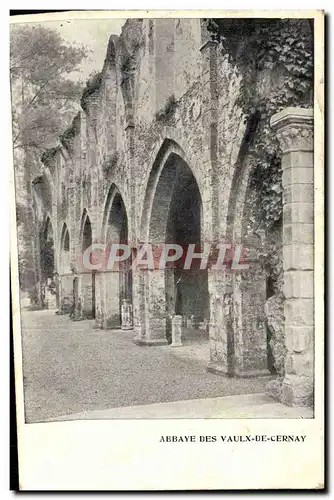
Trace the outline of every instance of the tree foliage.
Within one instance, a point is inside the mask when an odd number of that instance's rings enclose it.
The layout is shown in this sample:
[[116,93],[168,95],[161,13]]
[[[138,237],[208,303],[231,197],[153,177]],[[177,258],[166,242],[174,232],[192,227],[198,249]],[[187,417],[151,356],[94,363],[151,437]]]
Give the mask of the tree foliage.
[[69,46],[56,31],[37,25],[16,25],[11,28],[10,37],[10,71],[12,94],[13,124],[13,148],[34,148],[42,151],[51,145],[64,127],[64,121],[68,120],[75,108],[81,91],[81,83],[72,81],[70,75],[78,66],[87,55],[87,50],[81,46]]

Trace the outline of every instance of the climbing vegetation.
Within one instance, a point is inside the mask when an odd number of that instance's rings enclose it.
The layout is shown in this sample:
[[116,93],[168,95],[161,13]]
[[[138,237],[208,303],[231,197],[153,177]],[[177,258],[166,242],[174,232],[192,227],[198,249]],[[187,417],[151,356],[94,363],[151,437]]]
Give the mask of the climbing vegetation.
[[175,96],[172,93],[167,99],[163,108],[157,112],[155,116],[157,121],[165,121],[169,119],[173,116],[176,109],[177,103]]
[[69,127],[59,136],[61,142],[66,149],[70,149],[74,138],[80,131],[79,118],[80,120],[80,114],[78,113],[74,118],[70,127]]
[[117,151],[114,152],[114,153],[109,156],[106,156],[102,164],[102,171],[103,171],[105,175],[107,175],[113,171],[116,168],[119,157],[119,155]]
[[83,91],[80,102],[81,106],[84,111],[87,111],[87,105],[89,97],[92,95],[101,88],[102,82],[102,72],[93,71],[90,75],[87,81],[86,80],[86,85]]
[[252,173],[250,183],[257,195],[256,209],[260,212],[263,227],[267,229],[279,222],[282,216],[281,151],[275,135],[270,126],[270,119],[273,114],[289,106],[313,107],[313,21],[296,19],[208,19],[207,25],[213,39],[219,42],[230,61],[238,70],[242,78],[237,104],[241,107],[246,121],[255,119],[256,123],[255,131],[249,139],[248,157],[252,165]]

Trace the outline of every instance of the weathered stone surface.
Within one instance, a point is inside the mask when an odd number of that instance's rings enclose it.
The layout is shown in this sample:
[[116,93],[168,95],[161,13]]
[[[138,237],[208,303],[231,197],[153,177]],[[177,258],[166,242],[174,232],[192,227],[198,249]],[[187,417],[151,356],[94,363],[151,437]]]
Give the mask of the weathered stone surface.
[[314,330],[313,326],[306,326],[304,325],[300,326],[296,325],[290,326],[292,325],[285,325],[286,339],[286,346],[290,351],[298,352],[302,352],[312,347],[313,335]]
[[282,383],[281,398],[282,402],[291,406],[312,406],[313,402],[314,380],[314,344],[313,340],[314,332],[314,284],[313,261],[313,232],[314,210],[312,189],[313,181],[313,111],[304,109],[287,109],[279,113],[272,118],[272,125],[277,131],[277,135],[283,150],[283,158],[282,162],[283,172],[284,201],[283,216],[283,251],[284,285],[285,344],[287,351],[284,368],[284,378]]
[[[287,271],[291,269],[298,270],[312,270],[314,265],[314,249],[313,245],[309,244],[301,244],[294,243],[290,244],[285,244],[283,250],[283,260],[284,270]],[[313,233],[312,236],[313,239]]]
[[265,310],[267,326],[269,333],[269,342],[274,358],[274,366],[279,379],[284,378],[284,366],[286,354],[284,324],[284,304],[282,296],[274,295],[266,301]]
[[284,272],[284,294],[287,299],[292,298],[312,298],[314,295],[314,275],[313,271],[307,270],[290,270]]
[[309,245],[313,244],[314,240],[314,228],[313,224],[295,222],[293,223],[285,223],[283,227],[283,242],[284,246],[291,244],[296,244]]
[[292,168],[288,167],[283,170],[283,187],[302,184],[307,185],[312,185],[314,177],[313,169],[308,167],[296,167]]
[[183,345],[182,342],[182,316],[178,315],[175,315],[172,319],[172,340],[171,347],[180,347]]
[[287,224],[299,223],[312,224],[314,219],[314,208],[313,203],[308,203],[297,202],[293,203],[285,204],[283,208],[283,214],[284,222]]
[[286,375],[282,387],[282,397],[281,401],[289,406],[313,406],[314,398],[314,385],[312,377],[308,377],[296,375]]
[[129,299],[124,299],[122,302],[121,308],[121,312],[122,326],[121,325],[122,330],[131,330],[133,329],[132,310],[132,306],[130,303]]
[[313,325],[314,321],[314,303],[313,299],[307,298],[295,298],[291,299],[286,299],[285,302],[284,312],[286,325],[304,325],[308,326]]

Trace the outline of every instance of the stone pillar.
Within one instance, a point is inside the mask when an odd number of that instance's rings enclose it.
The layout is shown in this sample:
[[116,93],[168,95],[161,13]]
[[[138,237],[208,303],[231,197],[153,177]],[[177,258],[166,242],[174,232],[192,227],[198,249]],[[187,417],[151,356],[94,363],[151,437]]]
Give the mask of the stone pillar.
[[137,270],[133,270],[132,277],[132,284],[133,306],[133,317],[134,339],[133,338],[134,343],[140,344],[140,340],[145,334],[145,279],[143,271]]
[[[211,214],[208,221],[203,220],[203,230],[201,236],[202,241],[219,241],[219,191],[218,138],[218,89],[217,42],[212,40],[203,22],[201,26],[202,36],[202,45],[200,49],[202,56],[202,85],[203,89],[202,96],[202,121],[204,133],[203,142],[203,156],[202,160],[205,170],[208,174],[207,183],[208,200],[202,199],[203,207],[207,204],[207,212]],[[224,326],[220,320],[220,299],[223,293],[223,278],[220,273],[216,273],[209,269],[208,274],[208,283],[210,302],[209,336],[210,352],[210,359],[206,370],[211,372],[224,374],[228,372],[226,357],[222,351],[223,347],[223,341],[221,337],[227,335],[226,330],[221,330]]]
[[237,271],[232,269],[233,298],[232,303],[232,316],[233,346],[231,350],[233,371],[233,375],[239,377],[244,377],[265,376],[270,375],[268,368],[267,339],[267,334],[265,322],[265,315],[266,287],[265,275],[261,265],[258,259],[258,248],[246,248],[248,258],[244,262],[250,268]]
[[109,329],[117,329],[121,328],[121,318],[120,295],[120,277],[118,271],[111,271],[104,273],[105,294],[104,309],[104,328]]
[[121,314],[122,324],[121,326],[122,330],[132,330],[133,328],[132,310],[132,306],[129,299],[124,299],[122,302],[121,310]]
[[313,169],[314,165],[313,148],[313,109],[288,108],[272,116],[271,125],[277,132],[277,136],[282,148],[283,188],[284,192],[283,205],[283,252],[284,286],[285,343],[287,350],[285,365],[285,376],[282,388],[282,402],[290,406],[312,406],[313,402],[314,380],[314,278],[313,274],[314,230],[314,204]]
[[70,313],[72,308],[73,300],[73,279],[72,274],[66,273],[68,274],[60,274],[58,279],[59,281],[59,310],[61,314]]
[[270,375],[267,366],[267,334],[265,326],[265,318],[264,309],[266,293],[265,283],[265,277],[258,258],[259,249],[255,241],[251,241],[245,246],[247,258],[242,261],[247,268],[237,270],[228,268],[223,271],[210,270],[209,277],[209,284],[211,280],[211,309],[210,334],[210,361],[207,367],[207,371],[218,374],[243,378]]
[[225,270],[215,271],[209,268],[208,277],[210,300],[210,319],[209,328],[210,350],[210,359],[207,368],[208,372],[224,375],[233,376],[233,365],[232,352],[233,343],[232,320],[232,296],[231,273]]
[[174,19],[170,18],[164,19],[156,19],[155,22],[155,80],[156,112],[162,111],[166,105],[167,101],[173,95],[174,65]]
[[81,275],[81,288],[82,294],[81,292],[82,302],[82,314],[83,318],[88,319],[92,319],[93,315],[93,305],[92,296],[93,298],[92,289],[92,273],[88,272],[83,272]]
[[143,272],[144,276],[144,305],[143,303],[144,309],[143,313],[144,319],[144,323],[140,337],[136,336],[133,341],[135,343],[139,345],[164,345],[168,344],[166,336],[166,308],[165,285],[165,270],[147,270]]
[[172,337],[172,319],[176,312],[175,308],[176,302],[176,290],[174,272],[174,268],[165,268],[165,278],[166,300],[166,334],[168,342]]
[[207,172],[210,172],[210,179],[208,179],[211,193],[211,211],[212,215],[211,230],[213,240],[219,240],[219,193],[218,160],[218,87],[217,50],[218,42],[211,40],[206,40],[200,49],[203,58],[202,75],[203,96],[209,96],[202,103],[202,120],[204,132],[203,143],[203,162]]
[[104,321],[105,299],[105,272],[97,272],[95,276],[95,300],[96,304],[95,319],[95,324],[93,328],[98,329],[104,329]]
[[183,346],[181,337],[182,317],[181,315],[175,315],[172,319],[172,343],[169,347],[179,347]]
[[82,314],[82,301],[80,292],[82,285],[81,275],[76,274],[78,273],[73,273],[73,320],[76,321],[83,319]]

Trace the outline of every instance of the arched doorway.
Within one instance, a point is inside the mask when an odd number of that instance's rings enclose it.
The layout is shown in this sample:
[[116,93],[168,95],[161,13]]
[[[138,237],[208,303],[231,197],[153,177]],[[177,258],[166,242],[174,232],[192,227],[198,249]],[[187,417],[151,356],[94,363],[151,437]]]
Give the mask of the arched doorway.
[[[95,313],[96,309],[95,300],[95,272],[88,269],[83,268],[82,275],[82,289],[81,306],[80,304],[82,315],[83,317],[89,319],[95,319]],[[86,210],[83,215],[82,226],[82,255],[84,255],[85,250],[92,246],[92,232],[91,223],[88,215]],[[74,284],[74,286],[78,284]]]
[[[162,344],[171,341],[171,328],[172,318],[176,315],[182,315],[183,334],[183,341],[188,341],[208,339],[207,328],[202,326],[209,322],[209,309],[208,276],[207,269],[199,270],[199,261],[189,269],[184,269],[184,258],[176,262],[175,266],[162,270],[156,269],[145,273],[144,280],[145,298],[144,309],[145,335],[144,343],[152,344]],[[153,245],[160,246],[165,243],[178,244],[184,248],[184,257],[190,244],[195,244],[195,251],[200,252],[203,241],[203,208],[201,196],[197,182],[192,171],[186,161],[177,153],[171,152],[160,166],[153,167],[148,186],[147,194],[149,213],[144,215],[143,220],[147,219],[146,240]]]
[[53,309],[57,306],[57,298],[55,278],[55,263],[54,240],[54,233],[50,217],[47,217],[42,229],[40,237],[40,249],[41,287],[41,293],[42,303],[45,307]]
[[[131,259],[129,258],[113,265],[107,265],[103,273],[104,287],[103,323],[105,328],[114,329],[121,328],[122,324],[122,306],[126,301],[132,307],[132,282]],[[112,251],[112,245],[128,245],[128,220],[125,205],[122,197],[116,186],[112,186],[109,191],[106,203],[102,230],[104,240],[107,246],[107,254]],[[112,261],[108,260],[109,264]]]

